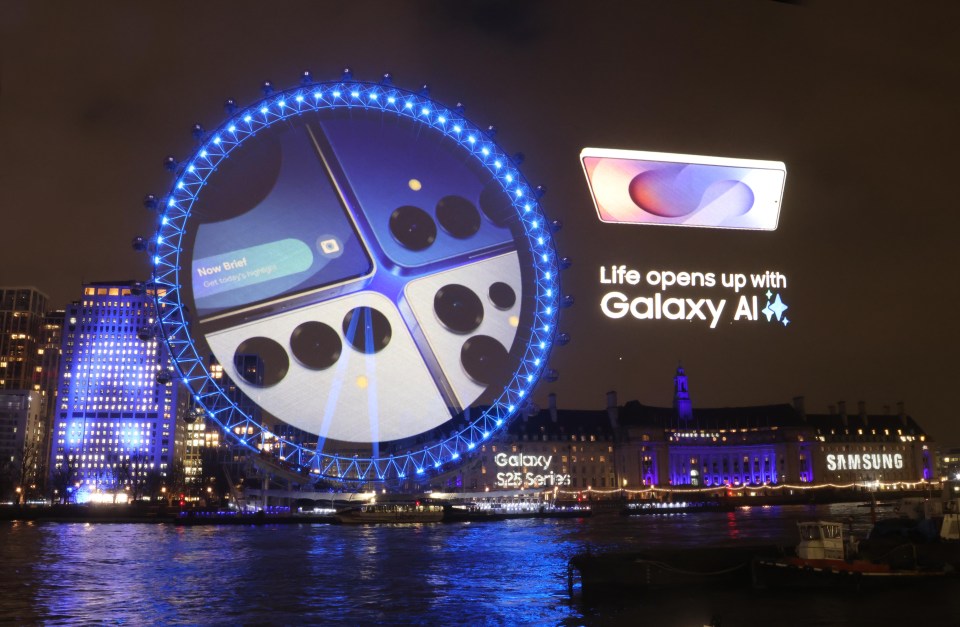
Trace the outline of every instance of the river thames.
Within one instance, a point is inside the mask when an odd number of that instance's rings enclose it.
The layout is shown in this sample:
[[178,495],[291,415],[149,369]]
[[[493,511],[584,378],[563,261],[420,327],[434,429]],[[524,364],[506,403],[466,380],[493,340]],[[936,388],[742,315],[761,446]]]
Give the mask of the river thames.
[[853,518],[853,530],[862,538],[870,527],[870,509],[853,505],[750,507],[729,513],[626,517],[602,514],[586,519],[511,520],[502,522],[364,526],[325,525],[201,526],[188,528],[156,524],[0,523],[0,619],[12,624],[190,624],[591,625],[633,624],[698,626],[705,625],[880,625],[919,620],[932,625],[960,625],[960,585],[869,594],[710,590],[704,588],[636,593],[589,606],[567,592],[567,562],[576,552],[743,544],[796,543],[796,521]]

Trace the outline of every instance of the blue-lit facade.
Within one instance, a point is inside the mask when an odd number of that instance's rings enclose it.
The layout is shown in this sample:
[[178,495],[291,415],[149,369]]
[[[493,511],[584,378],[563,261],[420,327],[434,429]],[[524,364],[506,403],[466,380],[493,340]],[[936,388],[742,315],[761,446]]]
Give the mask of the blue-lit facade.
[[651,407],[632,400],[617,410],[621,436],[620,458],[626,482],[631,485],[696,487],[795,484],[813,483],[812,442],[816,438],[794,406],[785,404],[724,408],[693,408],[687,376],[681,365],[674,376],[674,399],[672,408]]
[[158,321],[153,293],[132,282],[92,283],[84,286],[83,298],[67,308],[63,333],[62,358],[53,428],[50,467],[55,484],[66,485],[69,491],[78,490],[81,495],[104,491],[119,491],[137,483],[144,483],[151,475],[161,480],[169,477],[181,444],[177,431],[178,394],[175,382],[159,383],[157,373],[172,370],[171,359],[160,342],[152,335]]
[[874,483],[911,483],[933,479],[933,460],[926,433],[900,406],[896,413],[868,414],[862,402],[856,414],[848,414],[843,402],[831,408],[828,414],[807,414],[803,397],[794,398],[792,403],[718,408],[693,408],[686,375],[681,366],[674,377],[674,402],[672,408],[647,406],[633,400],[615,409],[618,429],[617,466],[623,487],[680,487],[684,488],[842,485]]
[[894,413],[887,408],[880,414],[868,414],[862,402],[855,413],[848,413],[842,402],[824,414],[806,414],[802,396],[790,403],[701,409],[693,405],[685,372],[681,366],[675,375],[673,407],[649,406],[634,400],[619,405],[616,392],[608,392],[606,410],[558,410],[556,396],[551,393],[549,409],[516,421],[504,437],[484,445],[473,463],[468,463],[461,474],[448,480],[444,488],[463,487],[476,490],[557,487],[563,492],[668,489],[812,487],[831,485],[910,484],[933,479],[935,459],[926,432],[899,406]]

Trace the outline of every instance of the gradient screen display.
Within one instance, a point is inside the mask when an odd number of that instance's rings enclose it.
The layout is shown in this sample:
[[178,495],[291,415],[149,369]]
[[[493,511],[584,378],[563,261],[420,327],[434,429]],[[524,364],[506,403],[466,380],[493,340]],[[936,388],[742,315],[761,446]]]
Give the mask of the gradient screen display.
[[581,161],[600,221],[613,223],[648,224],[739,229],[776,230],[786,173],[785,165],[781,162],[710,157],[664,153],[586,148],[581,153]]

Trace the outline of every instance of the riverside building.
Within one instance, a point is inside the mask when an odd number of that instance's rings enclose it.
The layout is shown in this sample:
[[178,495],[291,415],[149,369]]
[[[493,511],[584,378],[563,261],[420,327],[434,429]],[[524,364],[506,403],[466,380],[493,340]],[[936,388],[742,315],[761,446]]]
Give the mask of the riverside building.
[[31,390],[0,390],[0,500],[11,500],[20,501],[36,495],[43,466],[43,436],[44,432],[42,414],[43,404],[39,393]]
[[551,393],[549,409],[518,418],[511,423],[503,440],[482,445],[475,459],[467,463],[457,486],[471,491],[490,490],[513,490],[532,487],[572,489],[611,488],[617,485],[617,472],[614,464],[616,425],[610,413],[585,410],[559,410],[556,405],[556,395]]
[[38,351],[42,346],[42,329],[48,300],[45,294],[32,287],[0,287],[0,390],[22,390],[41,391],[41,374]]
[[186,398],[178,398],[178,387],[172,375],[172,363],[162,344],[153,334],[158,315],[154,304],[154,292],[133,281],[85,284],[82,299],[68,306],[62,340],[62,355],[51,449],[50,467],[55,489],[80,493],[76,500],[83,500],[104,492],[120,492],[150,481],[170,481],[175,459],[182,455],[182,438],[178,431],[177,413],[186,405]]
[[48,464],[50,459],[54,418],[57,406],[56,399],[58,391],[59,370],[62,353],[62,335],[66,310],[60,309],[46,312],[42,320],[40,344],[37,350],[39,394],[42,400],[42,442],[39,453],[40,466],[38,482],[43,492],[47,491]]
[[806,414],[802,396],[783,404],[699,409],[693,405],[687,376],[680,366],[674,378],[674,401],[672,407],[649,406],[635,400],[619,405],[616,392],[608,392],[605,410],[557,410],[555,395],[550,394],[550,409],[514,421],[501,440],[484,445],[474,461],[465,464],[460,481],[465,489],[484,490],[557,487],[566,491],[599,490],[691,489],[792,486],[813,487],[828,485],[911,483],[934,479],[934,461],[928,436],[900,403],[896,413],[868,414],[862,402],[856,414],[848,414],[842,402],[825,414]]
[[950,448],[943,452],[940,462],[940,476],[951,481],[960,482],[960,448]]
[[[46,474],[46,465],[49,458],[51,413],[54,407],[60,352],[60,332],[63,320],[63,311],[46,312],[48,297],[34,287],[0,287],[0,391],[9,391],[24,395],[29,392],[30,415],[38,411],[41,417],[33,422],[33,437],[21,441],[28,450],[16,451],[17,460],[30,460],[30,478],[26,489],[36,492],[43,492]],[[40,441],[39,446],[35,441],[38,436]]]

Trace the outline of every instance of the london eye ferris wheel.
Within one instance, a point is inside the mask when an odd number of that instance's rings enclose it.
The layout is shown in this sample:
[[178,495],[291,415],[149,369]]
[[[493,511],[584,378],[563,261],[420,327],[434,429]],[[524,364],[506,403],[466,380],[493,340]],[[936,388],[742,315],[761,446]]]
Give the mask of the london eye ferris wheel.
[[494,132],[468,121],[461,106],[449,108],[429,98],[426,87],[416,92],[395,87],[389,74],[377,82],[355,80],[348,69],[338,81],[316,82],[306,71],[298,87],[276,91],[266,82],[262,99],[244,108],[228,100],[228,118],[211,133],[196,127],[196,152],[180,162],[167,159],[175,181],[166,196],[146,200],[160,221],[149,246],[159,315],[157,330],[173,358],[174,373],[163,375],[187,387],[198,410],[247,447],[311,478],[366,482],[425,478],[454,467],[525,408],[538,379],[557,377],[547,364],[553,345],[566,343],[568,335],[557,333],[558,309],[573,300],[561,297],[558,273],[568,263],[557,256],[553,236],[560,222],[547,220],[540,203],[542,189],[531,187],[519,170],[521,155],[510,157],[494,142]]

